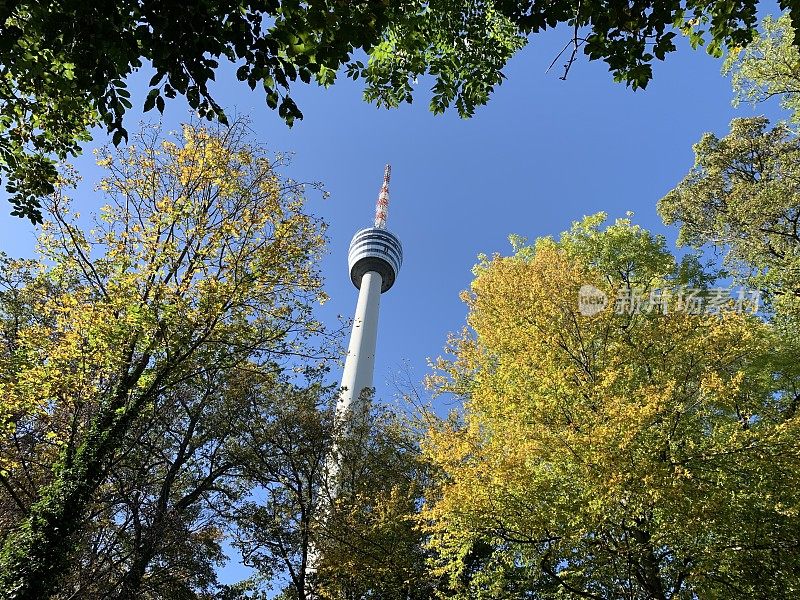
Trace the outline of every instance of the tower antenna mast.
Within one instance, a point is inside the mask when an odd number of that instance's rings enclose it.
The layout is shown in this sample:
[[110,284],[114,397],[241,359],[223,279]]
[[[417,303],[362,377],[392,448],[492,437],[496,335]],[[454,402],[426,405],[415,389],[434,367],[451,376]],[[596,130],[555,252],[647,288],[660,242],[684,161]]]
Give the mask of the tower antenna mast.
[[383,182],[376,204],[376,211],[374,225],[375,228],[385,229],[388,216],[389,200],[389,186],[391,175],[391,164],[385,166]]

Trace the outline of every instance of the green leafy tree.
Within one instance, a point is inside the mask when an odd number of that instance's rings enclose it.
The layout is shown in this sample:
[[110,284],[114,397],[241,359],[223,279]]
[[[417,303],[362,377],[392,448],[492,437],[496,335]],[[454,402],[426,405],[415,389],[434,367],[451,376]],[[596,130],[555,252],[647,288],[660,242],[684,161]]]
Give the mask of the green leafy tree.
[[727,263],[739,280],[762,290],[771,309],[775,311],[784,326],[796,331],[800,314],[800,197],[796,183],[800,170],[800,140],[794,125],[800,117],[800,54],[794,45],[795,35],[788,14],[776,20],[765,18],[762,31],[751,44],[729,58],[724,69],[732,75],[736,101],[745,100],[756,104],[775,97],[790,114],[790,123],[781,122],[771,127],[768,119],[762,117],[732,120],[729,133],[721,138],[709,132],[694,146],[695,163],[685,178],[658,203],[658,210],[666,224],[680,224],[679,243],[699,248],[705,245],[714,245],[725,254]]
[[[246,124],[240,122],[218,130],[186,125],[177,140],[161,140],[156,131],[145,131],[126,151],[99,159],[109,173],[100,185],[108,200],[93,228],[86,234],[77,226],[62,189],[51,198],[50,221],[39,240],[43,259],[35,264],[7,262],[3,281],[12,283],[3,293],[4,351],[0,364],[0,427],[4,432],[1,466],[5,490],[17,494],[19,518],[4,534],[0,561],[0,596],[11,599],[42,599],[54,594],[80,548],[82,528],[92,521],[93,502],[124,472],[153,465],[154,472],[125,475],[144,485],[123,513],[141,522],[124,530],[133,533],[129,558],[120,565],[132,597],[155,559],[181,549],[151,543],[169,517],[192,526],[197,496],[224,495],[227,458],[212,458],[220,437],[203,444],[202,434],[162,443],[162,462],[153,463],[153,454],[130,446],[131,436],[161,433],[168,437],[170,429],[212,426],[209,402],[219,409],[234,396],[236,376],[258,370],[270,373],[286,357],[309,352],[308,340],[321,329],[311,315],[313,304],[324,299],[316,263],[324,244],[321,224],[303,212],[302,186],[281,180],[268,153],[250,142]],[[172,422],[152,422],[152,431],[142,425],[157,407],[166,408],[177,401]],[[214,539],[209,530],[189,532],[209,536],[203,564],[215,558]],[[204,376],[218,386],[205,401]],[[163,487],[150,497],[157,479]]]
[[[219,503],[219,498],[238,494],[241,486],[233,478],[237,468],[226,448],[237,429],[233,424],[244,390],[242,372],[204,366],[194,381],[186,382],[159,395],[127,434],[110,465],[106,477],[89,504],[88,517],[76,535],[78,548],[54,598],[149,597],[190,597],[192,591],[215,587],[214,565],[222,556],[219,546],[222,518],[209,508]],[[2,445],[5,462],[0,478],[4,489],[0,496],[0,539],[5,537],[24,520],[40,489],[49,481],[60,450],[74,444],[78,427],[83,426],[91,408],[77,403],[63,407],[59,414],[34,414],[18,419]],[[6,345],[2,356],[11,357],[21,329],[32,325],[39,294],[47,292],[46,281],[34,275],[38,268],[34,261],[4,261],[1,302]],[[246,381],[254,377],[248,371]]]
[[739,279],[762,290],[769,305],[784,315],[800,316],[800,197],[797,182],[800,172],[800,138],[784,123],[771,128],[765,117],[732,120],[730,133],[722,138],[708,132],[694,147],[696,163],[683,181],[659,201],[658,209],[667,224],[680,223],[679,243],[696,247],[712,243],[726,254],[727,263]]
[[[258,487],[251,500],[238,505],[237,543],[247,563],[255,568],[263,581],[287,581],[281,590],[282,598],[301,600],[312,598],[359,600],[369,598],[430,599],[433,590],[426,563],[423,535],[415,521],[426,476],[413,435],[401,421],[383,408],[374,408],[342,436],[332,417],[336,388],[297,388],[290,386],[273,391],[276,405],[263,414],[253,414],[242,440],[249,475]],[[336,480],[338,492],[333,499],[326,466],[335,439],[342,467]]]
[[275,379],[254,367],[245,371],[220,369],[213,363],[198,367],[196,376],[160,396],[128,433],[108,470],[105,480],[93,497],[88,510],[90,517],[80,528],[78,549],[54,599],[82,597],[128,599],[191,598],[209,596],[219,588],[215,570],[225,559],[221,545],[232,522],[225,509],[249,491],[241,477],[242,465],[237,461],[235,451],[240,421],[252,398],[255,379]]
[[795,42],[795,31],[792,25],[793,20],[789,14],[785,14],[777,19],[770,17],[765,18],[758,32],[746,47],[733,50],[725,61],[724,72],[731,75],[735,95],[734,104],[742,101],[757,104],[775,97],[779,99],[781,106],[792,113],[791,120],[797,122],[800,118],[800,53]]
[[[450,341],[451,360],[440,359],[432,385],[463,398],[464,410],[432,428],[425,442],[425,455],[440,470],[423,514],[438,569],[457,598],[667,598],[788,597],[800,591],[800,534],[795,513],[799,504],[800,454],[796,451],[799,431],[784,378],[778,377],[783,349],[769,324],[723,301],[717,314],[691,310],[683,285],[698,289],[697,297],[712,299],[714,273],[705,271],[694,256],[677,262],[666,249],[664,240],[622,219],[604,228],[604,214],[579,221],[557,241],[545,237],[531,247],[515,238],[515,254],[482,259],[466,298],[469,328]],[[579,291],[589,284],[610,301],[603,311],[579,311]]]
[[336,449],[340,456],[340,469],[337,474],[337,497],[326,499],[328,508],[317,541],[317,548],[320,554],[317,588],[321,597],[330,599],[365,600],[372,598],[391,600],[426,600],[433,597],[438,584],[427,565],[428,552],[425,547],[425,536],[417,521],[424,490],[429,481],[429,469],[419,452],[419,437],[414,423],[395,414],[386,405],[371,410],[363,419],[348,427],[345,435],[336,435]]
[[263,390],[269,401],[251,405],[248,419],[243,423],[239,443],[246,475],[255,487],[256,493],[236,506],[236,543],[247,565],[255,568],[260,580],[268,582],[283,581],[280,590],[286,598],[305,599],[311,597],[312,583],[308,577],[319,521],[326,455],[330,447],[333,421],[329,407],[335,388],[318,385],[300,388],[289,383]]
[[[53,191],[57,173],[53,161],[75,156],[92,125],[105,125],[115,144],[128,139],[123,117],[134,101],[124,81],[147,63],[154,68],[143,109],[164,109],[166,99],[182,95],[203,117],[225,121],[224,112],[209,90],[222,60],[235,64],[237,77],[251,88],[262,87],[268,104],[289,124],[303,115],[289,93],[292,82],[331,84],[343,66],[349,76],[366,78],[365,98],[390,107],[412,99],[415,78],[426,73],[435,78],[431,108],[437,113],[454,104],[461,115],[469,117],[503,79],[502,68],[530,35],[563,23],[573,29],[570,65],[581,49],[591,59],[605,60],[616,79],[643,88],[652,76],[652,62],[675,50],[674,37],[683,31],[695,46],[707,42],[708,51],[718,56],[724,47],[742,47],[753,34],[759,0],[688,0],[671,2],[615,0],[599,3],[565,0],[544,3],[518,0],[432,0],[279,2],[275,0],[190,2],[130,0],[111,3],[18,0],[3,3],[0,12],[0,163],[15,214],[40,222],[39,197]],[[797,25],[800,14],[789,0],[779,0]],[[370,55],[366,65],[356,58],[360,50]]]

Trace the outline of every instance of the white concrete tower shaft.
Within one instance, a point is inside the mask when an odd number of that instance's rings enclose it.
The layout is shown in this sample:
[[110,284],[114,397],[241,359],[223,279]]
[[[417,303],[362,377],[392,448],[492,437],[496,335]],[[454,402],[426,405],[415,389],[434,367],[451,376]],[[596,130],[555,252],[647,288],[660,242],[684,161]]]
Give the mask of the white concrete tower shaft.
[[369,271],[362,277],[341,384],[342,390],[337,408],[338,415],[344,418],[346,413],[354,409],[360,409],[359,400],[365,389],[372,388],[377,338],[377,332],[382,278],[380,274],[374,271]]

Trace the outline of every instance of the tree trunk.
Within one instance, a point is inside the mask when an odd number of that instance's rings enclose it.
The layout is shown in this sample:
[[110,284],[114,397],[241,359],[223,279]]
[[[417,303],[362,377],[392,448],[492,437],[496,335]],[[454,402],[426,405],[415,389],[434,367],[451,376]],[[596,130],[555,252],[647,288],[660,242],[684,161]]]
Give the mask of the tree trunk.
[[9,600],[42,600],[49,597],[57,584],[58,578],[66,568],[75,543],[75,536],[83,520],[86,506],[102,480],[102,456],[92,452],[96,456],[90,460],[85,460],[85,456],[79,455],[71,467],[65,470],[43,490],[39,500],[32,506],[28,517],[21,527],[9,535],[0,554],[0,597]]
[[646,530],[639,527],[632,527],[629,531],[637,545],[638,555],[638,562],[636,570],[637,578],[648,594],[649,598],[653,600],[667,600],[662,580],[661,579],[659,562],[654,552],[651,541],[651,536]]
[[32,505],[27,518],[19,528],[7,537],[0,553],[0,597],[4,600],[43,600],[49,598],[56,588],[59,579],[68,567],[76,541],[76,534],[83,522],[87,505],[105,477],[105,468],[119,440],[126,432],[144,404],[141,400],[120,414],[117,409],[126,405],[127,389],[120,386],[114,398],[92,423],[84,441],[75,453],[71,461],[64,459],[53,482],[43,488],[36,503]]
[[144,553],[139,549],[132,564],[123,577],[119,593],[114,597],[118,600],[136,600],[139,596],[139,591],[149,564],[152,559],[152,552]]

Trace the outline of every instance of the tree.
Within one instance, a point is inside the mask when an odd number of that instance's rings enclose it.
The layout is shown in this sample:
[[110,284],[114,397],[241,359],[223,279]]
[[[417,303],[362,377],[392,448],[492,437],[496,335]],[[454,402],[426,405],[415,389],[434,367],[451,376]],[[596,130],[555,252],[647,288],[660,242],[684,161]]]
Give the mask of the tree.
[[269,401],[251,406],[248,419],[244,422],[240,442],[243,464],[247,465],[244,474],[259,492],[236,506],[236,544],[240,549],[246,565],[254,567],[263,581],[287,581],[282,591],[286,597],[301,600],[311,597],[312,585],[308,574],[320,521],[320,501],[323,496],[325,458],[331,446],[333,418],[329,409],[335,388],[318,385],[299,388],[290,384],[264,391]]
[[[441,470],[424,512],[439,570],[460,598],[616,598],[785,597],[800,590],[800,533],[795,515],[800,464],[791,392],[779,376],[781,347],[770,325],[724,301],[715,304],[720,310],[712,314],[691,309],[690,288],[696,288],[695,298],[714,299],[713,277],[691,254],[678,263],[665,248],[665,241],[622,219],[603,229],[604,214],[579,221],[557,241],[545,237],[530,247],[515,237],[515,255],[481,259],[467,300],[469,328],[450,341],[451,360],[440,359],[433,385],[462,397],[465,409],[432,429],[425,443],[426,456]],[[587,290],[611,303],[603,310],[579,311],[578,299]]]
[[329,599],[366,600],[373,598],[388,600],[428,600],[434,597],[438,582],[431,574],[427,564],[429,553],[425,547],[425,535],[418,523],[419,511],[429,479],[429,467],[419,453],[419,435],[413,422],[394,413],[386,405],[371,409],[364,419],[349,425],[345,434],[336,436],[337,451],[341,454],[336,484],[338,491],[335,498],[327,498],[327,513],[317,538],[320,560],[317,566],[317,588],[321,597]]
[[[0,427],[5,431],[1,477],[6,491],[18,505],[15,525],[5,530],[0,558],[0,593],[4,598],[35,599],[51,596],[80,545],[85,524],[123,514],[141,522],[120,529],[145,536],[130,546],[131,555],[120,564],[132,594],[153,558],[180,548],[155,545],[146,540],[162,530],[168,516],[191,526],[198,496],[223,495],[229,461],[215,450],[224,436],[203,443],[203,435],[162,442],[155,472],[130,472],[125,479],[146,483],[127,507],[91,515],[99,494],[108,492],[125,472],[153,465],[153,453],[129,442],[167,435],[182,424],[199,435],[214,422],[207,411],[224,407],[245,390],[236,380],[279,374],[288,357],[312,353],[308,340],[321,330],[311,313],[314,304],[325,299],[315,264],[323,247],[322,225],[303,212],[303,186],[282,180],[265,150],[249,142],[245,122],[214,130],[187,124],[176,141],[160,139],[156,131],[145,131],[123,152],[101,156],[100,162],[109,172],[100,185],[108,200],[93,228],[84,235],[70,211],[65,189],[59,189],[50,200],[51,222],[45,224],[40,243],[43,258],[35,263],[4,262],[2,313],[5,344],[0,364]],[[153,418],[151,411],[172,406],[175,417],[166,423]],[[204,557],[184,557],[205,564],[214,558],[213,534]],[[162,489],[151,499],[154,480]]]
[[[432,586],[424,559],[423,536],[415,521],[426,477],[415,440],[404,424],[384,408],[373,408],[342,437],[333,418],[337,388],[314,387],[298,388],[287,386],[274,395],[276,405],[265,414],[253,414],[242,440],[249,476],[258,487],[253,500],[242,502],[237,510],[238,544],[247,565],[255,567],[262,580],[286,581],[280,597],[301,600],[312,598],[359,600],[369,598],[425,599],[432,597]],[[325,465],[335,437],[342,458],[335,499]]]
[[797,183],[800,172],[800,140],[785,123],[771,128],[765,117],[732,120],[730,133],[722,138],[708,132],[694,147],[696,162],[688,175],[658,203],[658,210],[667,224],[680,223],[679,243],[696,247],[713,244],[725,252],[727,263],[742,280],[761,289],[774,310],[800,318],[800,192]]
[[[658,211],[667,224],[680,224],[679,243],[699,248],[705,244],[713,245],[725,253],[727,263],[741,280],[762,290],[766,299],[783,320],[783,326],[797,328],[800,316],[800,192],[796,183],[800,172],[800,143],[795,128],[783,121],[771,128],[768,118],[758,117],[732,121],[729,133],[721,138],[711,133],[706,133],[694,147],[695,163],[685,178],[658,203]],[[757,103],[776,96],[784,109],[790,110],[790,123],[800,120],[800,53],[793,44],[795,37],[788,15],[776,20],[765,18],[762,34],[741,52],[730,57],[725,68],[732,76],[736,101],[745,100]],[[793,327],[787,319],[796,321]]]
[[796,122],[800,117],[800,56],[790,15],[785,14],[776,20],[769,16],[763,20],[761,29],[747,46],[730,53],[725,62],[724,72],[731,75],[735,96],[735,104],[744,101],[754,104],[760,103],[774,97],[779,99],[782,107],[792,112],[791,120]]
[[231,525],[228,507],[250,491],[241,476],[243,468],[236,455],[241,419],[252,399],[256,380],[263,386],[277,376],[251,368],[246,371],[219,369],[212,364],[198,370],[198,375],[161,395],[131,429],[109,467],[107,476],[91,500],[87,513],[91,516],[80,527],[78,548],[54,598],[93,598],[140,599],[209,597],[219,588],[215,569],[225,558],[221,545]]
[[[0,6],[0,163],[16,215],[41,221],[39,197],[53,191],[57,175],[53,161],[76,155],[93,125],[104,124],[116,145],[127,138],[123,114],[134,105],[124,80],[147,62],[155,69],[143,107],[164,109],[165,99],[184,94],[191,107],[207,118],[225,120],[224,112],[208,90],[223,59],[232,62],[249,88],[263,87],[267,104],[289,124],[303,115],[289,94],[295,80],[330,85],[343,66],[349,76],[366,78],[365,98],[390,107],[413,98],[412,82],[420,75],[429,74],[435,79],[431,108],[437,113],[454,104],[461,115],[469,117],[503,79],[502,68],[530,35],[562,23],[572,28],[570,65],[581,48],[590,59],[604,59],[616,79],[643,88],[652,76],[651,63],[676,49],[673,40],[678,30],[690,35],[693,46],[708,42],[708,51],[719,56],[724,46],[741,47],[753,36],[758,0],[691,0],[671,2],[615,0],[599,3],[566,0],[544,3],[516,0],[454,2],[450,0],[415,0],[339,2],[332,0],[278,2],[273,0],[184,2],[132,0],[104,4],[64,1],[35,2],[18,0]],[[793,23],[800,23],[800,12],[787,0],[780,0],[780,7],[790,10]],[[368,65],[355,58],[359,50],[369,54]]]
[[[219,544],[227,522],[222,508],[246,491],[230,448],[237,437],[243,406],[256,376],[255,367],[245,372],[208,365],[198,371],[197,376],[159,394],[123,439],[104,480],[87,507],[87,517],[76,536],[76,550],[53,598],[135,598],[194,597],[194,592],[216,588],[215,564],[223,557]],[[46,480],[70,429],[85,417],[78,405],[64,406],[60,427],[41,414],[18,420],[1,447],[4,459],[0,481],[5,488],[0,496],[0,540],[21,523]],[[6,357],[14,354],[13,346],[22,324],[35,315],[35,293],[42,293],[42,278],[18,276],[36,269],[35,261],[6,261],[1,271],[5,277],[0,300]],[[265,379],[275,379],[275,373],[264,374]]]

